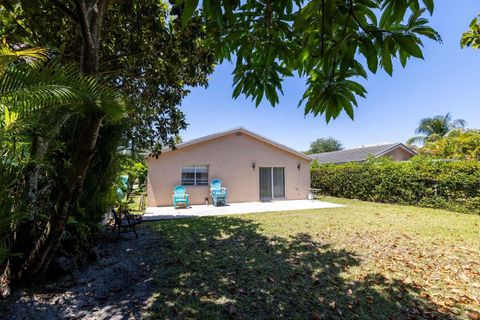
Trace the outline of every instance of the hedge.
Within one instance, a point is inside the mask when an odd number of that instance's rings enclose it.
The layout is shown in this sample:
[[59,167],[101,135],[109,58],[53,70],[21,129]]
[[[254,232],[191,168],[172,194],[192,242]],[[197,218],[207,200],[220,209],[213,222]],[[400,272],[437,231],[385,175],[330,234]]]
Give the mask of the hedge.
[[388,159],[381,159],[369,160],[363,163],[357,163],[317,165],[313,164],[311,170],[312,188],[319,189],[321,194],[331,196],[377,202],[404,204],[443,209],[460,212],[480,214],[480,161],[462,161],[450,162],[421,158],[414,159],[409,161],[395,162]]

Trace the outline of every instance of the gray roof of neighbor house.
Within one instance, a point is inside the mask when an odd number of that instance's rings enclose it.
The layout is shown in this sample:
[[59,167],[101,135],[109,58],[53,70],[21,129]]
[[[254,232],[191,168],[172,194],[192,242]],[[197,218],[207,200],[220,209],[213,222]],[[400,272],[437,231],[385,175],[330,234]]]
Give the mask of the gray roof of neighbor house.
[[373,156],[375,158],[380,157],[393,150],[397,148],[401,148],[415,156],[416,152],[401,143],[384,143],[386,144],[381,144],[364,146],[356,148],[342,150],[338,151],[328,152],[316,154],[311,154],[310,157],[320,163],[336,163],[359,162],[365,161],[369,156]]

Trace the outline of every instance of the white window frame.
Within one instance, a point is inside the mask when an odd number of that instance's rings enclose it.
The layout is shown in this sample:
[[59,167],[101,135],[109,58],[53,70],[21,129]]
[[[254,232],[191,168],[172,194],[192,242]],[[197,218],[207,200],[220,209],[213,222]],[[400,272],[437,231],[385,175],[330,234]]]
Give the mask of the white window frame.
[[[197,186],[201,186],[200,187],[204,186],[208,186],[209,167],[209,165],[189,165],[185,166],[182,166],[181,173],[181,184],[187,186],[192,186],[190,187]],[[193,185],[189,184],[184,184],[183,175],[183,169],[188,167],[192,167],[194,168],[193,175]],[[201,184],[199,185],[197,182],[197,167],[202,167],[202,168],[206,167],[207,169],[207,180],[206,184]]]

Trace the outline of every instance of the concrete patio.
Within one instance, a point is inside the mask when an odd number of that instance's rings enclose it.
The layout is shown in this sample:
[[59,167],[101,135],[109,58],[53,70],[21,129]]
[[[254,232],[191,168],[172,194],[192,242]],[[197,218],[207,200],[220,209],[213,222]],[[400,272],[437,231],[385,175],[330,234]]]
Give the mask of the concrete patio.
[[147,221],[196,217],[227,215],[268,212],[287,211],[343,207],[343,205],[315,200],[278,200],[280,201],[264,202],[256,202],[230,203],[226,206],[222,206],[216,207],[212,205],[191,205],[188,209],[184,208],[180,208],[176,209],[172,206],[164,207],[147,207],[143,220]]

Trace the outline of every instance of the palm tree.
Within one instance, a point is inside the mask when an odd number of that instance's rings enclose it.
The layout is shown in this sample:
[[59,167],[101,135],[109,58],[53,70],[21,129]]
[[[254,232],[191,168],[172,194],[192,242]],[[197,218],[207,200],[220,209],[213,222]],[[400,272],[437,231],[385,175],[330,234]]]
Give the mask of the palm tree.
[[415,131],[418,135],[411,138],[407,140],[407,145],[412,145],[415,143],[419,143],[424,144],[427,142],[436,140],[444,136],[452,130],[457,129],[464,129],[467,124],[465,120],[461,119],[457,119],[453,120],[451,114],[447,113],[446,115],[438,115],[432,118],[425,118],[419,121],[419,125]]
[[[13,278],[27,277],[43,266],[37,261],[46,261],[42,246],[55,247],[56,243],[47,240],[60,238],[68,215],[59,218],[50,214],[49,219],[42,227],[40,236],[33,240],[33,250],[22,248],[14,252],[23,252],[26,258],[20,266],[17,262],[13,269],[11,262],[10,249],[20,247],[20,237],[12,237],[11,233],[31,227],[28,221],[19,218],[23,216],[34,216],[39,187],[39,172],[49,145],[57,137],[59,130],[70,116],[83,113],[92,109],[113,119],[121,117],[123,113],[123,103],[119,98],[115,89],[99,82],[93,77],[81,75],[75,67],[42,63],[46,58],[46,51],[42,49],[31,49],[19,51],[0,45],[0,223],[0,266],[5,266],[3,274],[0,278],[0,296],[10,294],[10,283]],[[15,154],[15,140],[10,140],[24,137],[23,145],[29,150],[21,155]],[[54,126],[47,126],[42,121],[46,118],[59,119]],[[29,170],[23,170],[22,165],[28,162]],[[36,127],[35,123],[42,123],[41,128]],[[18,192],[18,188],[27,192]]]

